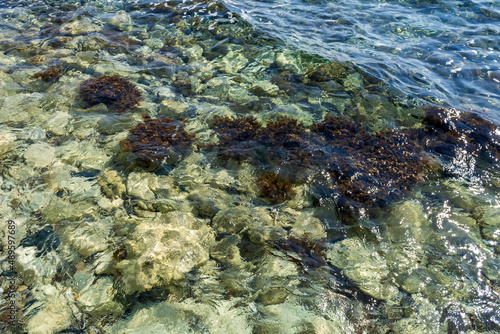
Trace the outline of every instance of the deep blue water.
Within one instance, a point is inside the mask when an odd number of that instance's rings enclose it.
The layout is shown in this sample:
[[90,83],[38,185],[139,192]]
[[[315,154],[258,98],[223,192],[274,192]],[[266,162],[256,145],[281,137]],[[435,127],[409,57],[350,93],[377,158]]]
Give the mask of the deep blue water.
[[305,51],[323,56],[332,60],[352,62],[406,94],[439,104],[444,104],[464,110],[485,111],[489,119],[500,123],[500,20],[500,2],[479,0],[465,1],[415,0],[411,1],[379,0],[358,1],[354,0],[259,0],[224,0],[230,9],[239,14],[244,19],[268,34]]

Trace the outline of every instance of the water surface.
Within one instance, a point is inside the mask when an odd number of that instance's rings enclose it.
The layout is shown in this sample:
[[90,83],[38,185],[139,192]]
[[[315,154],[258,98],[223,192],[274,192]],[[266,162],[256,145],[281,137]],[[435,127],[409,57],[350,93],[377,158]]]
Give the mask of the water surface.
[[[286,2],[130,1],[0,1],[0,8],[0,226],[4,232],[15,226],[15,266],[10,266],[7,234],[2,234],[0,326],[1,332],[31,333],[500,333],[500,200],[498,85],[498,3],[492,2],[290,1]],[[95,105],[80,86],[104,75],[120,75],[138,90],[128,88],[134,108],[111,101],[108,95]],[[10,319],[10,305],[15,305],[15,319]],[[173,143],[162,148],[160,137]]]

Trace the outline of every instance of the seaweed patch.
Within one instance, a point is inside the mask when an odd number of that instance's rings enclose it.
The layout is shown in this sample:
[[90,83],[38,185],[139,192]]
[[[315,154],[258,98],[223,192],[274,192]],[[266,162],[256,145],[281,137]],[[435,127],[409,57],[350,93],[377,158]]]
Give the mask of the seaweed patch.
[[132,153],[148,166],[154,162],[159,162],[169,164],[174,164],[179,160],[183,152],[191,146],[194,136],[186,132],[181,123],[167,117],[152,118],[148,116],[143,116],[144,122],[140,123],[130,130],[129,136],[120,143],[122,151]]
[[121,112],[127,111],[137,107],[142,100],[142,94],[138,88],[127,80],[117,75],[110,76],[106,75],[97,78],[84,81],[80,86],[80,95],[86,107],[91,107],[103,103],[109,108],[114,111]]
[[218,156],[225,159],[231,159],[240,162],[244,161],[250,158],[252,154],[253,146],[252,142],[256,137],[261,127],[260,123],[252,116],[234,118],[215,116],[210,123],[210,125],[218,135],[219,140],[218,147],[219,149]]
[[59,80],[62,75],[62,68],[59,66],[52,66],[48,68],[50,69],[44,70],[46,71],[39,72],[33,75],[33,78],[38,79],[40,79],[46,82],[50,82],[54,83],[59,81]]
[[291,182],[287,176],[282,176],[278,173],[272,172],[266,172],[257,179],[256,183],[259,188],[261,192],[261,195],[269,199],[273,205],[274,204],[290,199],[295,193]]

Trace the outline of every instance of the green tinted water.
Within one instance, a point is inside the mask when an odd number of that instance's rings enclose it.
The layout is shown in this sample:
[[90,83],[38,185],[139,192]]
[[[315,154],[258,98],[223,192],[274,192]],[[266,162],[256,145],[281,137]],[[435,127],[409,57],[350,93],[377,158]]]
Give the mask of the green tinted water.
[[[308,166],[298,174],[307,181],[293,185],[293,195],[277,203],[262,196],[258,180],[270,161],[224,161],[212,147],[221,143],[211,123],[215,116],[253,116],[262,124],[286,115],[308,126],[322,121],[327,114],[364,123],[370,130],[422,128],[423,104],[349,63],[324,66],[320,72],[313,71],[330,61],[289,47],[261,33],[217,3],[191,2],[146,3],[98,2],[0,2],[0,37],[0,224],[3,230],[1,331],[39,333],[69,331],[89,333],[396,333],[500,332],[499,273],[500,210],[499,195],[500,180],[497,164],[476,163],[476,156],[458,150],[453,159],[434,162],[440,172],[432,172],[402,198],[357,214],[354,220],[345,218],[326,189],[336,183],[322,166]],[[147,168],[122,151],[120,144],[143,116],[168,116],[184,124],[184,128],[196,138],[190,149],[183,151],[176,163]],[[110,74],[122,76],[138,87],[144,99],[133,111],[118,113],[101,104],[87,108],[78,91],[83,81]],[[33,76],[56,65],[63,71],[59,79],[47,82]],[[15,266],[10,268],[8,246],[9,226],[14,226]],[[13,324],[9,324],[10,304],[15,305]]]

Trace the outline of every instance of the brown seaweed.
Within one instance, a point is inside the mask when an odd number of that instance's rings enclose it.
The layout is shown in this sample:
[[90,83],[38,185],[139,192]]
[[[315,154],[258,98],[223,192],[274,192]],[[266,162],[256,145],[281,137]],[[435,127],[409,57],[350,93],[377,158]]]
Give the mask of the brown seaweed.
[[120,143],[123,152],[133,153],[137,157],[147,166],[154,162],[159,162],[167,164],[172,164],[178,162],[182,154],[191,146],[194,136],[186,132],[181,123],[165,116],[153,119],[148,116],[143,116],[144,122],[140,123],[130,130],[129,136]]
[[[331,182],[328,186],[334,194],[340,206],[346,208],[359,207],[370,207],[376,203],[384,203],[391,199],[402,197],[407,190],[424,179],[426,163],[419,146],[411,141],[411,136],[400,131],[387,130],[377,133],[371,133],[364,127],[350,120],[328,116],[323,121],[308,128],[296,120],[286,117],[268,121],[265,127],[261,127],[253,117],[232,119],[218,117],[212,124],[219,137],[220,157],[241,161],[251,159],[260,166],[267,166],[267,170],[258,179],[257,184],[261,190],[261,195],[270,199],[273,204],[285,201],[293,195],[292,184],[302,181],[296,176],[308,168],[327,171]],[[274,168],[280,168],[280,175],[274,172]]]
[[288,177],[282,176],[278,173],[272,172],[266,172],[257,179],[256,183],[260,190],[262,196],[268,198],[272,204],[280,203],[289,199],[295,194],[293,188],[292,184]]
[[391,199],[400,198],[414,185],[424,180],[427,163],[423,157],[421,148],[411,141],[411,137],[403,132],[390,130],[382,131],[378,133],[371,133],[363,127],[356,123],[343,118],[326,117],[324,121],[313,126],[312,131],[323,135],[329,148],[330,156],[328,160],[326,169],[331,177],[335,182],[333,186],[334,190],[338,191],[338,207],[349,210],[354,207],[368,208],[375,203],[384,203]]
[[48,68],[50,69],[44,70],[46,71],[39,72],[33,75],[33,78],[38,79],[40,79],[46,82],[51,82],[53,83],[58,82],[62,74],[62,68],[58,66],[52,66]]
[[426,113],[422,123],[426,126],[423,131],[417,134],[418,140],[430,151],[437,154],[447,160],[453,159],[457,154],[459,150],[465,151],[471,156],[477,157],[488,163],[495,163],[500,161],[500,133],[499,128],[489,121],[482,118],[475,113],[459,111],[455,109],[449,109],[441,107],[429,107],[425,109]]
[[218,156],[224,159],[239,162],[245,161],[251,157],[254,146],[252,142],[256,137],[261,127],[260,123],[252,116],[233,118],[217,116],[209,123],[218,135],[219,140],[218,147],[219,149]]
[[127,111],[137,107],[142,100],[142,93],[131,83],[127,80],[117,75],[111,76],[108,75],[84,81],[80,86],[80,95],[86,107],[91,107],[103,103],[109,108],[114,111],[121,112]]

